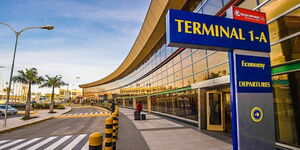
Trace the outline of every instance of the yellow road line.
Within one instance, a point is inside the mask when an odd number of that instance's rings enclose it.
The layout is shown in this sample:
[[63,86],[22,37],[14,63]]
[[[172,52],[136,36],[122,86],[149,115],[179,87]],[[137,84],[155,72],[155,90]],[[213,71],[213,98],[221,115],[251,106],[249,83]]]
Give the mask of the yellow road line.
[[54,118],[72,118],[87,117],[92,117],[105,116],[109,116],[112,114],[108,113],[106,114],[96,114],[82,115],[77,115],[63,116],[54,116]]

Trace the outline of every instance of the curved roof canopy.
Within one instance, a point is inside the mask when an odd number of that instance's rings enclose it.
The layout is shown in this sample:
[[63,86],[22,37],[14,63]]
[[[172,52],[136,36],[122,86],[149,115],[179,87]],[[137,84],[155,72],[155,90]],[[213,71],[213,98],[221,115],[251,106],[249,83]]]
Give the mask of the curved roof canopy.
[[165,32],[165,18],[166,14],[169,9],[182,9],[187,0],[152,0],[143,24],[136,40],[129,53],[125,59],[122,63],[114,72],[107,76],[97,81],[85,84],[78,86],[81,88],[85,88],[100,85],[114,81],[122,78],[127,75],[139,66],[150,52],[154,51],[153,47],[154,47],[164,34]]

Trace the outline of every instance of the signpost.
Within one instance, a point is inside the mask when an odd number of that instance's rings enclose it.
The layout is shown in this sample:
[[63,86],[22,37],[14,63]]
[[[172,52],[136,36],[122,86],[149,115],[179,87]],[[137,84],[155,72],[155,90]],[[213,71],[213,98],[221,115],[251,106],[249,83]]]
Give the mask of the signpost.
[[[232,141],[234,150],[255,149],[260,149],[264,150],[275,149],[275,140],[274,117],[271,78],[271,71],[269,54],[270,50],[269,35],[267,25],[262,22],[264,14],[259,13],[249,14],[250,10],[235,8],[230,10],[237,10],[236,15],[238,20],[231,19],[188,12],[175,10],[169,10],[166,19],[166,31],[167,45],[179,47],[205,49],[229,52],[230,70],[231,82],[230,80],[231,94],[232,120]],[[260,16],[259,20],[257,16]]]

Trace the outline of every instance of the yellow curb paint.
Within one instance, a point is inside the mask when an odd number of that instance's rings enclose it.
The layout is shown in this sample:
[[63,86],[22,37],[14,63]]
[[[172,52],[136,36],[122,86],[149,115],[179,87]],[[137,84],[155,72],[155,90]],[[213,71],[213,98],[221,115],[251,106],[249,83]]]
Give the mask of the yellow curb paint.
[[[23,113],[23,111],[21,112],[17,112],[17,114],[24,115],[25,114],[25,110]],[[30,114],[34,114],[38,113],[38,111],[30,111]]]

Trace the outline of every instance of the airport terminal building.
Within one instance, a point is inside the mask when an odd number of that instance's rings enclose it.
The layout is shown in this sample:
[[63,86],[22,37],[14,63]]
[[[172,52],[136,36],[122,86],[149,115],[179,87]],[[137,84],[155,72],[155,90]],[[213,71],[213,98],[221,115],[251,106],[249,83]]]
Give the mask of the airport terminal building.
[[88,100],[116,100],[120,106],[134,108],[138,102],[143,103],[143,110],[175,118],[196,125],[202,130],[207,130],[225,132],[231,133],[231,114],[229,64],[227,52],[218,52],[207,49],[193,49],[177,47],[166,47],[166,32],[165,28],[166,20],[165,16],[169,9],[173,9],[182,10],[204,14],[226,17],[226,10],[232,6],[236,6],[257,11],[265,12],[270,35],[271,51],[272,80],[273,92],[276,144],[285,147],[300,147],[300,7],[300,0],[152,0],[140,32],[136,40],[129,53],[121,65],[112,73],[104,78],[94,82],[80,85],[83,90],[83,97]]

